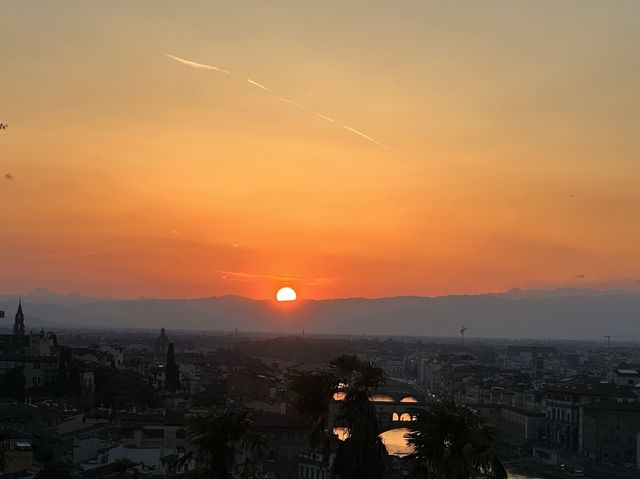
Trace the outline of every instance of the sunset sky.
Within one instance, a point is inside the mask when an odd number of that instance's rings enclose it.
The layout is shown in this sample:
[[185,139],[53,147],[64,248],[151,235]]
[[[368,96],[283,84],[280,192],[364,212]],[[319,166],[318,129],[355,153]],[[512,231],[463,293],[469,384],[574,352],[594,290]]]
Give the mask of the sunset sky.
[[[0,17],[0,120],[10,126],[0,133],[0,292],[25,292],[37,287],[90,295],[184,297],[232,294],[268,299],[282,285],[294,286],[301,298],[475,293],[521,287],[567,286],[640,289],[640,1],[485,1],[481,2],[240,0],[218,1],[23,1],[3,2]],[[231,72],[194,68],[166,54]]]

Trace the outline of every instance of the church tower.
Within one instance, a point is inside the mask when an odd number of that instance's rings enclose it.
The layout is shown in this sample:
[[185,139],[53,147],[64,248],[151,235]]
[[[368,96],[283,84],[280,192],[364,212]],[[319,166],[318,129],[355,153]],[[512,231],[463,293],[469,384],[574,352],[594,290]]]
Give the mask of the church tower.
[[14,323],[13,330],[14,335],[23,335],[25,331],[24,319],[24,315],[22,310],[21,301],[20,299],[17,311],[15,315],[15,319]]

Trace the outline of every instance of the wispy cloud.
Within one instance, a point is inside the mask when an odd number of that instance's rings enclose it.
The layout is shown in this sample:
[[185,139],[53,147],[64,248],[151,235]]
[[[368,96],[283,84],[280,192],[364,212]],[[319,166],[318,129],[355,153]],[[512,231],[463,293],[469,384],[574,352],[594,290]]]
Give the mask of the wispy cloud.
[[245,281],[260,280],[285,281],[291,282],[292,281],[300,281],[300,278],[292,276],[269,274],[251,273],[245,272],[223,271],[215,271],[221,275],[221,279],[228,281]]
[[[377,140],[357,129],[347,125],[339,123],[334,119],[314,110],[308,108],[294,101],[284,97],[278,96],[271,89],[259,82],[250,78],[246,78],[248,83],[266,92],[276,100],[290,104],[300,109],[315,115],[324,120],[333,123],[350,132],[385,149],[390,149],[389,146]],[[200,63],[190,60],[182,58],[169,54],[164,54],[169,58],[196,69],[201,69],[215,71],[234,76],[236,75],[231,72],[215,66]]]
[[215,271],[215,273],[220,275],[220,278],[226,281],[254,281],[263,280],[279,282],[300,283],[310,285],[319,285],[331,283],[333,280],[329,278],[305,278],[294,276],[274,274],[256,273],[245,272],[227,271],[222,270],[220,271]]

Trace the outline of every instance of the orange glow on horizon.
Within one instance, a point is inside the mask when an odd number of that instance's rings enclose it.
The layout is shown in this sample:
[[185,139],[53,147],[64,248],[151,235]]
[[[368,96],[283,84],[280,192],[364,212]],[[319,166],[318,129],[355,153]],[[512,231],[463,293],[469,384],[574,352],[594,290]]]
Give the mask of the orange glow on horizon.
[[[640,201],[637,126],[640,110],[637,85],[640,2],[555,3],[546,11],[533,2],[506,9],[499,1],[471,2],[386,2],[364,10],[357,2],[250,2],[195,2],[188,9],[178,2],[129,2],[125,12],[119,2],[80,2],[73,8],[54,2],[5,2],[0,18],[3,98],[0,121],[10,126],[0,132],[0,265],[0,293],[28,292],[36,288],[118,298],[241,296],[273,302],[276,288],[290,284],[303,299],[278,308],[293,311],[312,299],[485,293],[520,288],[576,287],[640,291]],[[192,65],[167,57],[167,53],[198,63]]]

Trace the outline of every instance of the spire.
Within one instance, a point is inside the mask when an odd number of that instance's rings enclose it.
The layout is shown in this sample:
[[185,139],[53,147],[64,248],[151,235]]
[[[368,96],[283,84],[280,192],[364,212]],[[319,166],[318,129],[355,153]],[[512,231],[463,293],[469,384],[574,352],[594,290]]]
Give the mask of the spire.
[[15,317],[13,332],[16,335],[20,335],[24,334],[25,330],[24,319],[24,315],[22,310],[21,299],[19,299],[19,303]]

